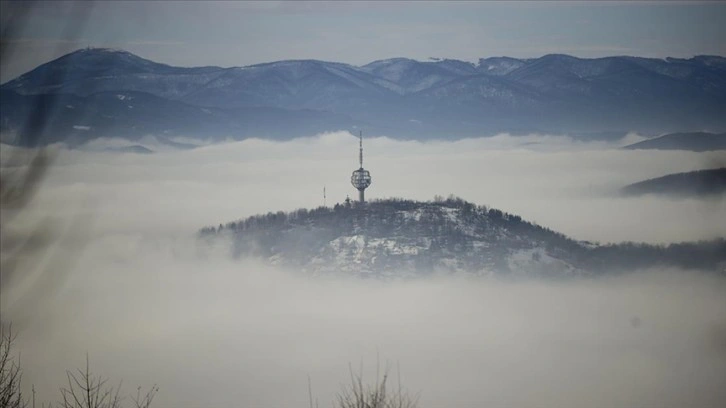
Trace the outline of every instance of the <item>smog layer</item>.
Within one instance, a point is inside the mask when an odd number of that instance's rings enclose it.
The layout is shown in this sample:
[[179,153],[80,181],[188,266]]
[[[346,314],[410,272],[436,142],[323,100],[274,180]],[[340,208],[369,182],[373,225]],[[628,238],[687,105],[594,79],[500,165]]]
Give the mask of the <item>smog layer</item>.
[[[720,406],[726,399],[721,380],[726,373],[726,279],[715,274],[666,269],[648,270],[627,275],[553,282],[531,280],[515,283],[488,279],[440,278],[388,283],[337,277],[316,280],[251,259],[232,260],[221,247],[218,252],[200,249],[195,236],[197,229],[265,212],[322,206],[325,186],[328,206],[354,195],[348,176],[357,166],[357,140],[347,133],[332,133],[285,142],[251,140],[145,155],[59,150],[33,202],[7,226],[10,233],[23,235],[40,226],[53,243],[38,252],[33,267],[2,292],[3,319],[15,321],[27,388],[34,384],[39,401],[55,401],[67,368],[82,366],[87,352],[94,370],[134,391],[137,385],[159,384],[158,406],[290,406],[307,404],[308,375],[320,404],[326,407],[348,377],[348,364],[363,364],[364,376],[374,377],[377,358],[399,368],[404,387],[420,394],[420,406]],[[601,242],[637,241],[665,243],[726,237],[726,206],[722,197],[672,199],[653,196],[623,197],[616,193],[622,186],[663,175],[723,166],[723,153],[619,150],[620,146],[640,140],[636,134],[616,143],[573,141],[565,137],[536,135],[516,137],[502,136],[453,142],[405,142],[384,138],[366,140],[366,166],[374,177],[367,198],[402,197],[421,200],[454,194],[472,202],[497,207],[577,239]]]

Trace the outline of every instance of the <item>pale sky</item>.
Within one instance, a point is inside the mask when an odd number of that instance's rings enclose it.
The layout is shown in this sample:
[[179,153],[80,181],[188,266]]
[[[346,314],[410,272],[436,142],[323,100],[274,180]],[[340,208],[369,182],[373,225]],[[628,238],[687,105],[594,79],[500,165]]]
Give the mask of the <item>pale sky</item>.
[[701,54],[726,55],[726,3],[700,2],[417,2],[272,2],[208,2],[136,1],[78,2],[43,1],[31,2],[1,1],[3,57],[0,80],[4,82],[65,53],[87,46],[121,48],[154,61],[181,66],[213,65],[230,67],[287,59],[317,59],[362,65],[378,59],[405,57],[424,60],[430,57],[451,58],[472,61],[491,56],[536,57],[551,53],[563,53],[583,57],[626,55],[657,57],[689,57]]

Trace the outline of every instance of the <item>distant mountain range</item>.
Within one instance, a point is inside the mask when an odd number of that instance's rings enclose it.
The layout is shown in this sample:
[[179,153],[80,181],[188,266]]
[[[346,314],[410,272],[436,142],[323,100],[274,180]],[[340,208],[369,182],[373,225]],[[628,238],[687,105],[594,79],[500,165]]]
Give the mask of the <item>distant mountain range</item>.
[[368,278],[411,278],[433,274],[461,274],[479,276],[530,276],[546,278],[560,278],[632,271],[641,268],[669,266],[726,273],[726,242],[722,239],[706,242],[674,244],[663,246],[630,243],[603,245],[573,240],[564,235],[529,222],[518,216],[495,209],[476,205],[457,198],[429,202],[395,199],[373,201],[365,205],[345,204],[287,213],[281,212],[264,214],[201,229],[199,237],[210,245],[231,244],[231,255],[238,257],[255,257],[275,265],[287,267],[313,275],[342,274]]
[[650,179],[626,186],[622,189],[622,193],[626,195],[635,195],[654,194],[685,197],[691,197],[726,194],[726,168],[712,169],[666,175],[666,176]]
[[457,138],[507,132],[604,133],[634,131],[657,134],[680,130],[703,129],[722,132],[726,127],[726,57],[701,55],[690,59],[621,57],[583,59],[565,55],[548,55],[530,60],[501,57],[480,59],[477,64],[454,60],[415,61],[404,57],[378,61],[362,66],[312,60],[281,61],[242,67],[223,68],[217,67],[180,68],[153,62],[124,51],[105,49],[81,49],[43,65],[0,86],[0,128],[5,142],[30,145],[66,140],[76,143],[103,136],[122,136],[133,140],[150,134],[181,135],[206,139],[259,137],[281,139],[335,130],[365,128],[368,133],[403,138]]
[[142,92],[130,91],[99,92],[86,96],[60,93],[53,94],[22,95],[12,91],[0,90],[0,129],[3,133],[3,142],[13,144],[30,146],[61,142],[74,146],[101,137],[120,137],[135,141],[147,135],[174,136],[184,136],[206,140],[228,138],[239,139],[255,136],[278,139],[294,137],[291,128],[303,135],[311,135],[330,129],[348,129],[355,124],[350,118],[330,112],[307,110],[294,110],[271,107],[246,107],[226,109],[196,106]]
[[667,150],[687,150],[699,152],[707,151],[726,150],[726,133],[717,134],[705,132],[689,132],[687,133],[673,133],[635,143],[624,147],[624,148],[633,150],[642,149]]

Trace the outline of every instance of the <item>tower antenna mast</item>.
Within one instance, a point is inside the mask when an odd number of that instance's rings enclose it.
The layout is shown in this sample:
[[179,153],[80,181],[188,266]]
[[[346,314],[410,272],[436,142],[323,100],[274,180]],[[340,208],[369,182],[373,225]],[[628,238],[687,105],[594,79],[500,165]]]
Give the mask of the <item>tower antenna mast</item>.
[[362,135],[362,131],[359,131],[359,161],[360,167],[352,173],[351,179],[351,183],[359,192],[359,201],[361,204],[365,203],[364,190],[370,186],[372,180],[369,172],[363,168],[363,158]]

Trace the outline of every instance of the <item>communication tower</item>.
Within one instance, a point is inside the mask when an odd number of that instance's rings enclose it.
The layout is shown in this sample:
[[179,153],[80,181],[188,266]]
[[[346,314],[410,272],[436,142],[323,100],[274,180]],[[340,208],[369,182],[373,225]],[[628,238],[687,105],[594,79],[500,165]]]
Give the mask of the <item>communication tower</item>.
[[359,201],[361,204],[365,203],[364,192],[366,188],[370,186],[371,182],[371,177],[369,172],[363,168],[363,158],[362,135],[362,130],[359,134],[359,156],[360,168],[352,172],[351,181],[352,185],[359,191]]

